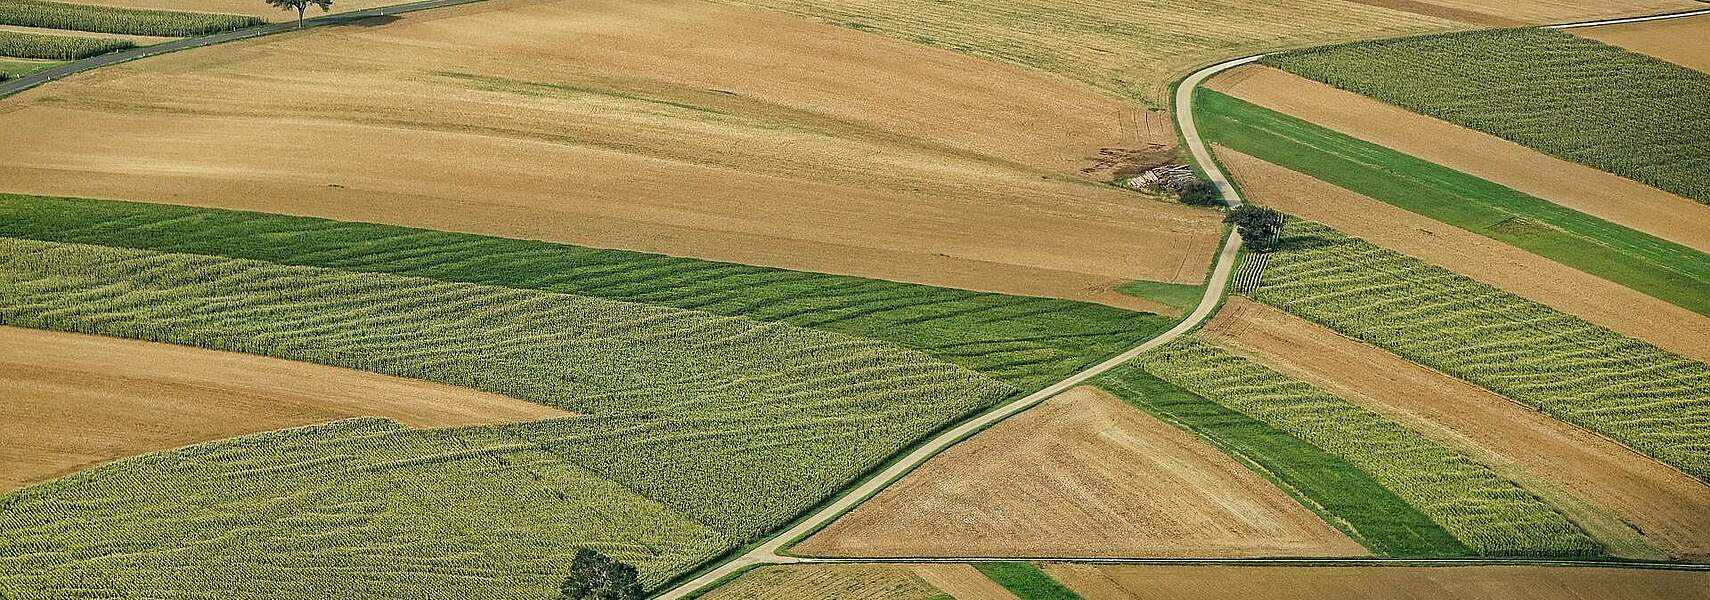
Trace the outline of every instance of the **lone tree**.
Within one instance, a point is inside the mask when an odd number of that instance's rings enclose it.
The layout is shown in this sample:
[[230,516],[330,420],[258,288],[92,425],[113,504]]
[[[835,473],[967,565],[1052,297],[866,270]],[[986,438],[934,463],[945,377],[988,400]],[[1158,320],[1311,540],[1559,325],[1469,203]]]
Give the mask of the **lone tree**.
[[1260,252],[1267,252],[1275,249],[1279,238],[1284,216],[1276,210],[1248,205],[1243,205],[1231,211],[1226,215],[1225,222],[1234,223],[1243,241],[1250,249]]
[[589,549],[581,549],[574,555],[570,573],[561,586],[561,600],[642,600],[643,593],[635,567],[612,559],[597,551]]
[[265,0],[268,4],[283,10],[295,9],[298,14],[297,28],[301,29],[306,9],[311,5],[318,6],[325,12],[329,11],[334,0]]

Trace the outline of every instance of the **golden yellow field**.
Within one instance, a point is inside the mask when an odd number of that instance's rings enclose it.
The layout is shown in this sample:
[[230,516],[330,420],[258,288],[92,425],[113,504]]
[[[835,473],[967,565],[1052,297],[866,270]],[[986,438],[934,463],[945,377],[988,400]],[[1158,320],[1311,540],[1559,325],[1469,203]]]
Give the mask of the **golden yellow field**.
[[841,565],[811,564],[807,565],[760,567],[704,596],[705,600],[922,600],[950,596],[958,600],[1016,600],[1014,596],[968,565],[953,564],[913,565],[887,564],[855,564]]
[[1631,51],[1645,54],[1701,71],[1710,72],[1710,15],[1666,20],[1585,28],[1570,30],[1574,34],[1625,48]]

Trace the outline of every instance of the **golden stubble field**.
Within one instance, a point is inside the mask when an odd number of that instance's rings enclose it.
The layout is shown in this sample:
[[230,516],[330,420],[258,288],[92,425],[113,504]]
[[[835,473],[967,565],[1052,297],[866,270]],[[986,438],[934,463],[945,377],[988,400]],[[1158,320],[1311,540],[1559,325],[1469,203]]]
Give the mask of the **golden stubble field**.
[[1675,12],[1703,7],[1692,0],[1355,0],[1361,3],[1489,26],[1502,27],[1574,22]]
[[1599,599],[1644,600],[1710,600],[1710,573],[1610,568],[1512,566],[1426,567],[1289,567],[1090,565],[1046,564],[1045,571],[1088,600],[1291,600],[1583,600]]
[[703,597],[709,600],[925,600],[948,596],[960,600],[1017,600],[1015,596],[970,566],[963,564],[916,564],[912,565],[874,563],[870,564],[814,564],[783,566],[764,566],[749,572],[728,584],[718,587]]
[[1097,388],[1079,387],[1059,395],[944,452],[791,550],[802,555],[888,557],[935,556],[1219,557],[1364,555],[1367,551],[1255,473],[1217,449]]
[[1575,29],[1571,33],[1679,64],[1699,71],[1710,72],[1710,15],[1665,20]]
[[244,434],[361,416],[383,416],[413,427],[439,427],[538,420],[568,415],[564,411],[516,399],[448,385],[294,361],[133,340],[0,326],[0,449],[0,493],[119,458]]
[[1149,306],[1111,289],[1134,278],[1194,284],[1202,280],[1220,233],[1217,212],[1149,198],[1102,183],[1109,174],[1084,175],[1109,147],[1168,157],[1175,137],[1166,119],[1086,86],[949,52],[761,11],[708,4],[655,1],[497,0],[379,23],[323,29],[138,61],[73,78],[0,102],[0,191],[128,199],[278,212],[583,244],[1010,293],[1066,297],[1132,307]]

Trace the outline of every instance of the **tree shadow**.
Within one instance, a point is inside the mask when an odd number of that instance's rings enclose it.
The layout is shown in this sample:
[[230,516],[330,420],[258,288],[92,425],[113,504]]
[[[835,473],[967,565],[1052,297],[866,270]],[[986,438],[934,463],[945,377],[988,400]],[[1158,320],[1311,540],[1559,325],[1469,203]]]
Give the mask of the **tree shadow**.
[[378,27],[391,24],[404,18],[399,15],[389,15],[379,15],[360,17],[352,17],[344,19],[339,19],[335,18],[332,22],[327,24],[328,27],[356,27],[361,28]]

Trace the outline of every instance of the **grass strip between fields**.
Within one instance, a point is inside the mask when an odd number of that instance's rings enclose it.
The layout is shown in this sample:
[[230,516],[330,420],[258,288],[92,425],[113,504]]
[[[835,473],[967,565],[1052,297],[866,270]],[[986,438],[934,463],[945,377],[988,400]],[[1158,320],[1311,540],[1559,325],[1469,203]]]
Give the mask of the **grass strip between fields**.
[[1095,380],[1095,384],[1140,409],[1195,434],[1251,466],[1330,523],[1378,555],[1401,557],[1464,556],[1472,552],[1430,519],[1349,462],[1277,428],[1158,378],[1136,363],[1128,363]]
[[1482,555],[1573,556],[1601,553],[1599,545],[1548,504],[1474,460],[1353,403],[1191,337],[1182,337],[1136,358],[1135,363],[1160,378],[1283,431],[1328,452],[1358,468],[1433,521],[1474,553]]
[[1042,388],[1152,337],[1175,323],[1171,318],[1076,301],[1015,296],[640,253],[351,222],[170,205],[9,195],[0,194],[0,236],[250,259],[284,264],[429,278],[442,281],[557,292],[693,310],[796,325],[899,344],[992,376],[1025,391]]
[[183,37],[214,33],[263,24],[264,20],[251,16],[121,8],[121,7],[67,3],[42,0],[0,0],[0,25],[6,25],[120,34],[167,37]]
[[1549,29],[1505,29],[1380,40],[1276,54],[1263,59],[1265,64],[1421,113],[1492,134],[1568,160],[1579,162],[1702,202],[1710,202],[1710,96],[1710,74],[1588,39]]
[[1710,367],[1422,261],[1342,234],[1316,222],[1292,219],[1285,225],[1280,251],[1272,253],[1256,299],[1608,437],[1673,466],[1703,481],[1710,479]]
[[973,563],[974,568],[1022,600],[1081,600],[1080,596],[1060,584],[1032,563],[1018,561],[1014,562],[987,562]]
[[1645,233],[1617,225],[1496,184],[1210,90],[1197,91],[1196,114],[1201,131],[1211,141],[1381,201],[1502,242],[1702,314],[1710,315],[1710,255]]
[[135,44],[127,40],[51,35],[5,31],[0,31],[0,57],[7,57],[29,59],[74,60],[134,47]]

